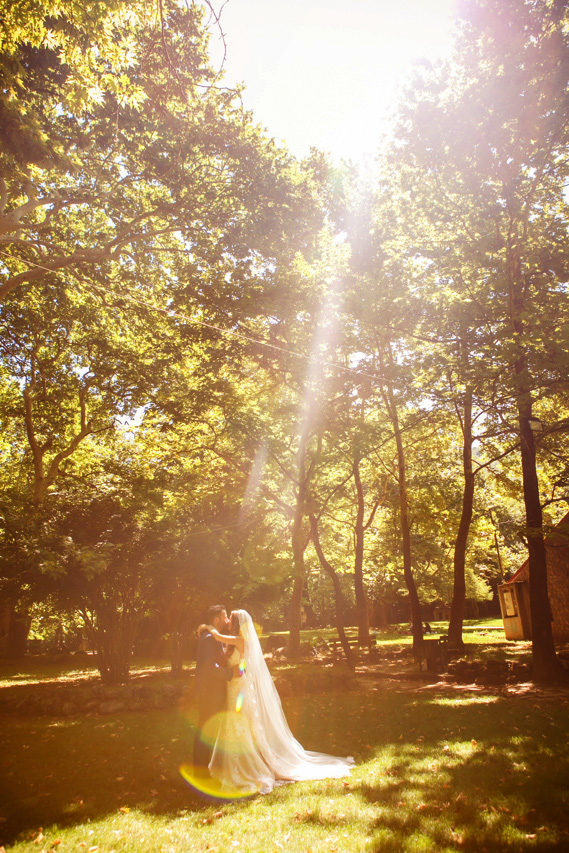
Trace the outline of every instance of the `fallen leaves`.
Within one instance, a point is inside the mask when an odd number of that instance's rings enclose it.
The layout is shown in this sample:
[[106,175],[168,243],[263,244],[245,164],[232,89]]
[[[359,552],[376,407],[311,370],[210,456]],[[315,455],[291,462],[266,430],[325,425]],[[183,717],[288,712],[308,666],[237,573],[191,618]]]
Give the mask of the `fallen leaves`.
[[222,810],[216,812],[212,815],[204,818],[201,822],[202,825],[212,824],[214,820],[223,817],[226,813]]

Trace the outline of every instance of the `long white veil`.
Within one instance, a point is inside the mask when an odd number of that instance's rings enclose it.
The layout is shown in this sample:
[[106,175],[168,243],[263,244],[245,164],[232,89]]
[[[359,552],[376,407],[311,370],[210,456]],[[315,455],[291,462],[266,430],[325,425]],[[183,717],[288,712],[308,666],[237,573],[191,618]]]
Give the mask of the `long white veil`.
[[263,758],[278,779],[298,781],[346,776],[354,762],[352,757],[342,758],[305,750],[292,734],[285,717],[279,696],[265,661],[260,643],[251,616],[244,610],[238,610],[239,625],[244,641],[245,674],[242,680],[243,706],[247,708],[251,728],[257,746]]

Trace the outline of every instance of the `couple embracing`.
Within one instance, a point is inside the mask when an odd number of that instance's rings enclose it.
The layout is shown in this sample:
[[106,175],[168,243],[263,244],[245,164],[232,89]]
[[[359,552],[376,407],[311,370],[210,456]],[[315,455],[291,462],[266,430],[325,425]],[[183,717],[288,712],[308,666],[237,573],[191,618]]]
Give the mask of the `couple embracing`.
[[209,775],[220,783],[222,790],[237,793],[268,793],[277,785],[293,781],[347,776],[354,762],[352,758],[341,758],[305,750],[294,737],[287,723],[278,694],[267,666],[251,616],[244,610],[233,611],[228,619],[225,607],[218,605],[208,609],[209,626],[200,626],[196,667],[196,690],[198,701],[198,730],[194,744],[194,768],[197,775]]

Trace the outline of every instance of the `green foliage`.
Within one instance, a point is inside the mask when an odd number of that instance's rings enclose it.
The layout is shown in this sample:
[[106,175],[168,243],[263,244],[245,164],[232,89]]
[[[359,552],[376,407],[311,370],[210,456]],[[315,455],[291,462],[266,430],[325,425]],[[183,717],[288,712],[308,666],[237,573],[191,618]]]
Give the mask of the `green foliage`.
[[[35,602],[47,600],[83,613],[94,626],[104,613],[154,624],[158,636],[182,637],[212,597],[279,615],[300,578],[318,615],[331,620],[331,588],[311,542],[308,514],[317,516],[324,554],[335,570],[349,608],[354,604],[356,576],[373,604],[405,602],[400,458],[404,459],[412,569],[422,604],[451,598],[454,545],[464,504],[463,451],[472,446],[475,490],[465,561],[468,596],[483,601],[495,580],[515,570],[523,558],[525,532],[517,435],[517,398],[525,388],[545,426],[538,445],[540,486],[551,526],[562,516],[567,498],[567,272],[567,9],[550,0],[477,0],[464,5],[453,61],[437,67],[420,66],[400,102],[393,135],[384,145],[377,185],[348,165],[333,167],[316,151],[302,164],[266,137],[208,64],[206,20],[197,4],[97,1],[83,6],[38,0],[30,5],[2,3],[0,18],[0,275],[0,583],[10,605],[28,619]],[[472,401],[472,437],[464,423],[467,400]],[[522,289],[512,298],[513,267]]]

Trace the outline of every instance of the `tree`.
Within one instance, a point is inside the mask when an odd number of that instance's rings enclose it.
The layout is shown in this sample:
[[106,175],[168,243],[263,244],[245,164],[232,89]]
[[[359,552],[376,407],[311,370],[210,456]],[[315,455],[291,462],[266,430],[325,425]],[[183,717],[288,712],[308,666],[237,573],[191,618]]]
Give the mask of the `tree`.
[[235,275],[247,275],[261,243],[265,248],[283,237],[283,208],[294,217],[310,197],[309,181],[298,174],[293,159],[260,134],[235,101],[235,92],[219,86],[213,71],[207,67],[206,36],[199,5],[184,7],[172,2],[152,5],[97,4],[76,22],[74,6],[63,2],[42,20],[42,5],[18,24],[9,17],[13,40],[0,57],[0,68],[10,78],[3,105],[12,117],[18,115],[29,146],[6,145],[0,163],[2,177],[0,222],[5,279],[0,288],[0,298],[27,282],[38,281],[60,270],[87,277],[100,293],[121,284],[127,293],[141,297],[144,290],[134,271],[150,253],[165,253],[170,259],[185,248],[187,285],[195,289],[195,276],[212,265],[211,244],[219,261],[232,258]]
[[[164,431],[202,422],[228,403],[224,367],[237,366],[244,352],[258,350],[255,339],[269,324],[262,309],[277,288],[280,264],[286,265],[311,236],[318,208],[314,198],[320,161],[316,156],[304,168],[254,126],[231,91],[222,87],[207,63],[207,36],[199,7],[165,3],[153,5],[104,3],[77,9],[64,1],[56,6],[37,4],[24,15],[7,14],[4,22],[11,35],[0,43],[0,71],[8,82],[2,103],[6,141],[0,161],[3,184],[0,217],[2,252],[1,321],[6,332],[3,347],[11,402],[1,411],[10,425],[21,423],[18,435],[32,505],[44,545],[54,533],[49,517],[54,489],[76,497],[77,460],[107,434],[111,442],[119,421],[161,416]],[[195,453],[203,452],[204,434],[197,429],[185,434]],[[17,146],[10,135],[17,123],[24,144]],[[67,566],[81,568],[81,560],[68,554]],[[79,504],[90,501],[87,489]],[[89,481],[88,464],[81,475]]]
[[447,281],[456,300],[470,301],[479,326],[492,335],[475,355],[480,371],[492,365],[503,400],[515,399],[522,464],[530,570],[531,605],[534,628],[533,651],[535,678],[546,679],[557,671],[550,621],[543,532],[535,458],[535,443],[529,424],[534,403],[545,388],[554,389],[566,374],[566,324],[559,324],[556,317],[566,312],[565,278],[568,258],[561,237],[568,219],[563,189],[566,172],[567,112],[567,9],[558,2],[482,2],[465,3],[455,64],[442,70],[421,70],[402,110],[397,145],[401,189],[409,196],[415,180],[433,192],[418,195],[429,230],[419,233],[422,254],[439,264],[439,276],[444,277],[443,252],[462,254],[478,271],[473,290],[460,274]]
[[344,597],[338,573],[327,559],[322,549],[318,526],[318,519],[312,512],[309,517],[311,526],[312,540],[319,560],[322,566],[329,576],[331,580],[334,592],[335,606],[335,625],[346,659],[347,665],[351,670],[355,670],[355,662],[353,653],[351,649],[350,644],[345,632],[345,608]]

